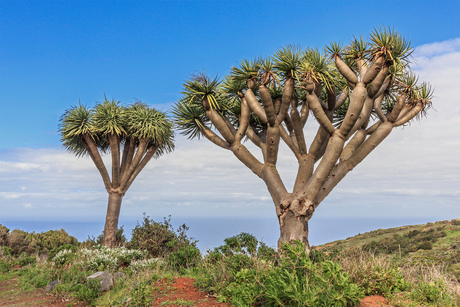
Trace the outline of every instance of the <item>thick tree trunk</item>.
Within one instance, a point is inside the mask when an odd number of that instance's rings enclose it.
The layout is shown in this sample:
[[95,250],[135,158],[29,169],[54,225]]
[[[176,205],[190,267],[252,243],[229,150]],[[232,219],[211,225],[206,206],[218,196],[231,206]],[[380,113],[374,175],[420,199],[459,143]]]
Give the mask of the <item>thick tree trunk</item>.
[[118,222],[120,211],[123,196],[117,193],[109,193],[107,212],[106,217],[106,221],[104,231],[104,238],[103,245],[111,248],[115,247],[116,239],[116,235],[118,228]]
[[291,242],[295,240],[299,240],[305,244],[305,249],[309,254],[310,248],[308,238],[308,224],[309,218],[302,216],[296,217],[293,212],[289,210],[280,223],[280,237],[278,241],[278,251],[282,245],[287,242]]

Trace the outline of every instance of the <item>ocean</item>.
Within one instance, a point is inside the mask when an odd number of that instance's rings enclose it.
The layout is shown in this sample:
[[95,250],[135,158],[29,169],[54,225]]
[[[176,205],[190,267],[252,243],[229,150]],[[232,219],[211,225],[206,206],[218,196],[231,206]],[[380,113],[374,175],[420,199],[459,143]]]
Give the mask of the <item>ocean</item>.
[[[172,217],[171,222],[175,229],[185,223],[189,228],[187,235],[198,240],[197,245],[202,252],[222,245],[224,239],[243,232],[253,234],[259,240],[272,247],[276,247],[279,234],[279,227],[276,218],[261,218],[219,217]],[[437,221],[427,218],[333,218],[329,219],[313,217],[309,223],[309,240],[311,245],[318,245],[349,237],[372,230],[396,227],[407,225],[422,224]],[[50,230],[58,230],[62,228],[81,242],[91,237],[96,237],[101,234],[104,226],[104,221],[97,222],[71,221],[0,221],[1,224],[12,230],[17,229],[38,233]],[[121,220],[119,225],[124,227],[125,237],[130,238],[132,230],[137,224],[136,220]],[[155,221],[162,222],[164,217],[150,217]]]

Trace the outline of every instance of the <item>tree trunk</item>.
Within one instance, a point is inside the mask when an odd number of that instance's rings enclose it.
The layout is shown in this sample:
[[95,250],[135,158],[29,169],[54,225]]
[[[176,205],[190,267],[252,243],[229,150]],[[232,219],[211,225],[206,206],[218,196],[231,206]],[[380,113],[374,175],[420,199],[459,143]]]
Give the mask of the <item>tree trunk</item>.
[[308,239],[308,224],[309,218],[303,216],[295,217],[294,213],[290,209],[280,222],[280,237],[278,241],[278,251],[282,245],[287,242],[291,242],[295,240],[299,240],[305,244],[305,248],[308,254],[310,250]]
[[115,247],[116,241],[116,235],[118,228],[118,222],[120,211],[123,196],[117,193],[109,193],[107,212],[106,217],[106,221],[104,231],[104,238],[103,245],[111,248]]

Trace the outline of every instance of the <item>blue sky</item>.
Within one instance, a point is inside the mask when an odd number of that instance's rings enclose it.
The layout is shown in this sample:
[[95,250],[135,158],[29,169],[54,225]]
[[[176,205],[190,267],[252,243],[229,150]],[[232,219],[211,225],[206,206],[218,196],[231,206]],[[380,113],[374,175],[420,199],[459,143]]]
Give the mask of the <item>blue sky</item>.
[[[92,106],[106,96],[127,103],[139,99],[166,111],[180,96],[183,81],[192,73],[203,70],[222,76],[242,59],[269,55],[286,44],[299,44],[305,47],[323,47],[333,40],[346,43],[354,36],[367,34],[381,25],[392,27],[412,42],[417,71],[422,80],[429,81],[436,88],[434,106],[427,118],[397,131],[341,183],[315,214],[323,217],[360,216],[460,218],[460,164],[460,145],[458,135],[460,121],[458,81],[460,77],[460,4],[456,1],[248,1],[2,1],[0,5],[0,132],[0,220],[87,219],[103,219],[107,200],[102,181],[90,160],[75,158],[62,149],[57,132],[58,119],[65,110],[79,102]],[[263,183],[229,154],[203,141],[188,141],[178,135],[176,152],[151,163],[136,181],[124,199],[122,214],[139,219],[143,212],[160,216],[240,216],[244,212],[265,216],[274,216],[273,205]],[[284,175],[290,180],[292,160],[280,158],[280,165],[285,165]]]

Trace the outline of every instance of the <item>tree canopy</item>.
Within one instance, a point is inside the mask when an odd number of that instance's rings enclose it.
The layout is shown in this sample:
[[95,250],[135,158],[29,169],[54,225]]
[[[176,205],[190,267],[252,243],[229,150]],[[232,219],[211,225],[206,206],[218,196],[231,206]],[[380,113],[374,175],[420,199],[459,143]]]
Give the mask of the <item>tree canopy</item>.
[[[378,145],[386,138],[393,128],[405,125],[424,114],[431,105],[433,91],[429,83],[419,83],[417,76],[409,69],[412,50],[409,42],[393,29],[379,28],[371,32],[367,40],[362,36],[354,37],[346,47],[334,42],[322,50],[289,45],[281,48],[268,58],[244,59],[223,78],[209,76],[203,73],[196,73],[184,82],[182,96],[173,108],[174,120],[181,133],[191,138],[205,137],[219,147],[232,151],[235,156],[265,182],[274,202],[281,229],[281,241],[300,239],[307,243],[307,223],[316,208],[337,184]],[[293,188],[288,190],[281,179],[276,168],[279,146],[283,140],[298,162],[297,176]],[[259,160],[244,144],[247,139],[262,151],[263,159]],[[318,124],[314,131],[309,131],[305,129],[311,113]],[[307,144],[307,136],[311,137],[311,143]]]

